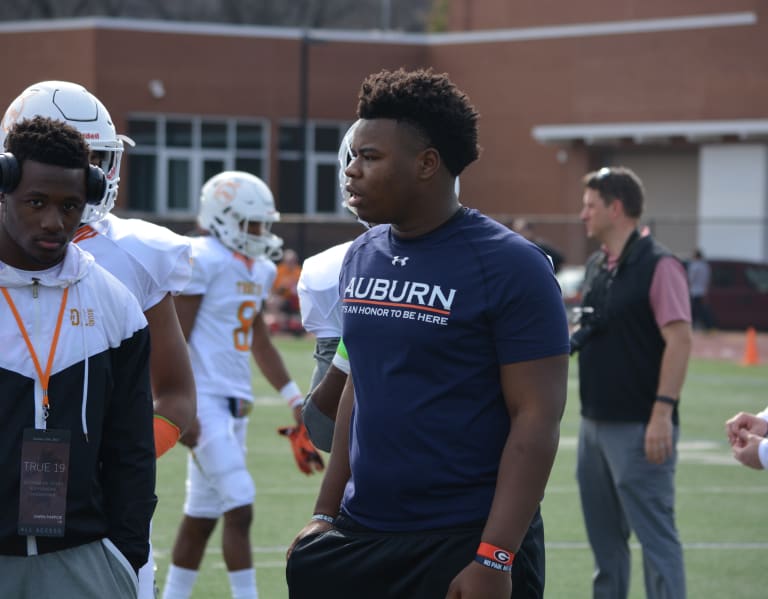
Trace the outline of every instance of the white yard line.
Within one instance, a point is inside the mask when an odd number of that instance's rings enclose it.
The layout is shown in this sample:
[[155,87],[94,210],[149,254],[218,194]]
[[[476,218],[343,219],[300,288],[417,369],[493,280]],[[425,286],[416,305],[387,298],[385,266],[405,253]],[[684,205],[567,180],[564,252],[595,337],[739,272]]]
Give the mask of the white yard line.
[[[725,550],[768,550],[768,542],[726,542],[683,543],[684,551],[700,550],[721,552]],[[256,558],[258,555],[273,554],[279,555],[280,559],[262,560],[254,559],[253,564],[255,568],[285,568],[285,561],[284,557],[287,547],[279,546],[273,546],[259,547],[252,547],[252,552]],[[565,551],[575,550],[582,551],[590,548],[588,543],[583,541],[546,541],[545,546],[546,550]],[[168,558],[170,550],[162,549],[153,546],[153,554],[156,560]],[[220,556],[222,552],[220,548],[212,547],[206,549],[205,554],[209,555]],[[221,561],[209,565],[214,568],[225,569],[225,564]],[[640,545],[635,542],[630,542],[631,550],[640,550]]]
[[[724,438],[723,442],[719,442],[708,440],[692,440],[680,441],[678,444],[678,463],[718,465],[728,465],[739,466],[738,462],[733,458]],[[567,436],[560,439],[559,449],[564,450],[575,450],[577,446],[577,437]]]

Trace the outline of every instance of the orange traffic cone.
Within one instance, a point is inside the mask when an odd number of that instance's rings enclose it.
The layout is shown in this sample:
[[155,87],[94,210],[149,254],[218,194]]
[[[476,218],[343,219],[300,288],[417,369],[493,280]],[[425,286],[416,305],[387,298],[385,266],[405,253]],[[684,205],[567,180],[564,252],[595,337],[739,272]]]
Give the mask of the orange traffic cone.
[[745,350],[742,361],[742,365],[747,366],[759,364],[759,358],[757,344],[757,337],[755,327],[749,327],[747,330]]

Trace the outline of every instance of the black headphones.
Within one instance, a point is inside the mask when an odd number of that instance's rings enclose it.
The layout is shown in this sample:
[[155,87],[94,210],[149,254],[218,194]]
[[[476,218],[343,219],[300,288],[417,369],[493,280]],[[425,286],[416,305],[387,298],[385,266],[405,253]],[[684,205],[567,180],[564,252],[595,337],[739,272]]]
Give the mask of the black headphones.
[[[0,153],[0,193],[11,193],[17,186],[21,178],[20,167],[18,162],[14,155],[9,152]],[[86,183],[86,203],[91,204],[99,204],[103,198],[107,184],[106,177],[101,168],[89,164],[89,168]]]

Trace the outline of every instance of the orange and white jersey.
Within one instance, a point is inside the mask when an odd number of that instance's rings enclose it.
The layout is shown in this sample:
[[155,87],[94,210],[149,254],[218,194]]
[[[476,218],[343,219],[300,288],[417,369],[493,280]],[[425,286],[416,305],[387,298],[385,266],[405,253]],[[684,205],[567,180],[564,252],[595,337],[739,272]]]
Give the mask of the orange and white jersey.
[[98,263],[124,284],[135,295],[144,313],[161,301],[167,293],[178,294],[187,284],[191,275],[190,252],[190,239],[174,233],[168,229],[139,219],[124,219],[108,214],[103,220],[79,227],[73,240],[78,246],[92,254]]
[[271,288],[276,274],[276,266],[267,258],[248,258],[227,248],[214,236],[191,238],[193,272],[191,280],[183,295],[203,295],[189,339],[190,355],[198,396],[223,396],[252,400],[250,356],[254,319],[261,310]]
[[341,337],[341,305],[338,287],[339,283],[339,276],[344,257],[352,241],[334,246],[308,258],[302,263],[302,270],[297,288],[300,304],[301,319],[304,329],[320,338]]

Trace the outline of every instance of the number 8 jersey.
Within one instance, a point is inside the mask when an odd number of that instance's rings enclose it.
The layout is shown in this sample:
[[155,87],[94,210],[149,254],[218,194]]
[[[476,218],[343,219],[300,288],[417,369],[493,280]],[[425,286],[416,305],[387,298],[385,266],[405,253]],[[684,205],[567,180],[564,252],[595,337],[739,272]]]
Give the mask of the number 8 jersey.
[[276,275],[276,265],[265,257],[250,258],[226,248],[215,236],[192,237],[192,275],[189,285],[182,291],[182,295],[203,295],[189,340],[190,357],[199,397],[208,395],[239,398],[252,401],[250,354],[253,320],[263,307]]

